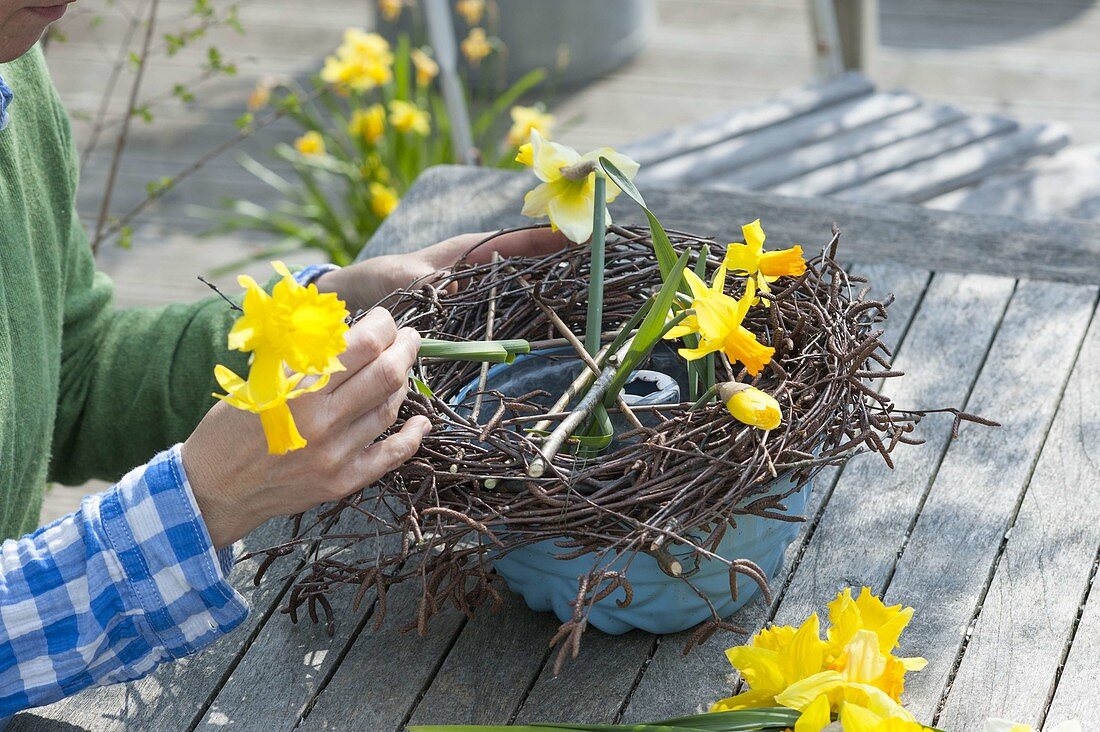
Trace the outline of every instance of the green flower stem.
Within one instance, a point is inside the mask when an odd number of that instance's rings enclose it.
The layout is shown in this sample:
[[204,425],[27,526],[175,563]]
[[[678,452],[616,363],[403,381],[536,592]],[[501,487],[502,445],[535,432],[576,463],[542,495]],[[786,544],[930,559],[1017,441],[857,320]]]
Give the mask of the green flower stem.
[[595,171],[593,226],[591,244],[590,281],[584,347],[590,355],[594,355],[599,351],[602,331],[605,255],[606,213],[606,179],[600,171]]
[[453,360],[495,363],[511,363],[517,354],[530,352],[530,344],[524,340],[507,340],[462,342],[431,339],[422,339],[419,353],[420,357]]

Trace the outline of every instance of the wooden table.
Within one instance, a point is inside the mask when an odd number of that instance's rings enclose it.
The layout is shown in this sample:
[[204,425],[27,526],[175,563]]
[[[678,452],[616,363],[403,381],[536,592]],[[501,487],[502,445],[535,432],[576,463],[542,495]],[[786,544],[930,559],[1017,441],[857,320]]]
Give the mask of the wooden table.
[[[1100,546],[1100,322],[1093,320],[1100,280],[1100,224],[1067,221],[1040,223],[939,212],[908,206],[704,191],[644,192],[666,224],[729,240],[743,222],[762,216],[771,242],[823,246],[835,221],[845,230],[840,257],[873,278],[875,292],[896,294],[887,335],[907,376],[889,385],[897,403],[914,407],[956,405],[1004,422],[999,430],[964,424],[959,440],[949,440],[949,419],[929,418],[920,428],[926,445],[897,451],[895,472],[871,456],[820,476],[801,536],[791,548],[771,608],[758,599],[732,619],[745,627],[799,622],[845,586],[866,585],[918,610],[901,650],[929,658],[928,669],[912,676],[905,699],[918,718],[951,730],[975,730],[991,714],[1037,724],[1079,715],[1086,731],[1100,728],[1094,673],[1100,663],[1100,587],[1091,592]],[[132,684],[96,690],[16,718],[12,730],[128,729],[357,730],[388,732],[421,722],[587,721],[642,720],[690,712],[730,692],[731,678],[722,650],[747,638],[720,636],[685,658],[682,637],[657,637],[639,632],[617,637],[588,632],[580,658],[555,679],[547,666],[547,643],[558,622],[517,604],[470,621],[452,611],[437,619],[425,639],[396,631],[415,597],[405,589],[391,592],[387,620],[374,631],[370,600],[352,613],[350,591],[338,603],[344,619],[330,639],[322,626],[293,625],[277,609],[286,587],[275,581],[252,587],[252,566],[241,566],[234,579],[255,608],[247,625],[205,652]],[[440,168],[427,172],[367,247],[370,254],[414,249],[455,233],[519,224],[522,193],[532,184],[530,176],[465,168]],[[277,520],[257,532],[247,543],[256,547],[285,535],[285,523]],[[612,207],[617,222],[639,222],[626,199]]]

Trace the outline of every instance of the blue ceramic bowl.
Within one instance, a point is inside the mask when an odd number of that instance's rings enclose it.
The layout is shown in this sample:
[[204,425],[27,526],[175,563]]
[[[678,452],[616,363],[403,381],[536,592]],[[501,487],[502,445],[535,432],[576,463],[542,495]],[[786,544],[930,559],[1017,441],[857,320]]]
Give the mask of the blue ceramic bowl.
[[[634,592],[631,604],[621,609],[615,601],[625,599],[625,590],[619,589],[593,606],[588,623],[609,634],[621,634],[637,629],[664,635],[689,629],[712,617],[708,603],[682,581],[663,572],[653,557],[641,553],[631,560],[625,572]],[[576,598],[579,578],[593,570],[594,554],[566,560],[556,558],[571,551],[557,547],[552,539],[517,549],[493,560],[496,569],[513,591],[523,596],[528,606],[537,611],[552,611],[564,622],[573,617],[571,602]],[[728,560],[747,559],[759,565],[771,580],[782,565],[785,551],[801,530],[799,523],[746,515],[736,517],[736,526],[727,530],[715,553]],[[549,369],[539,366],[534,356],[521,356],[511,365],[497,364],[490,369],[488,380],[492,387],[511,394],[527,393],[535,388],[545,388],[557,394],[571,380],[581,366],[568,359]],[[728,617],[761,592],[755,581],[741,574],[737,578],[738,599],[731,598],[728,567],[720,561],[700,558],[698,571],[689,578],[695,588],[704,594],[721,617]],[[793,516],[803,515],[812,486],[812,481],[785,499],[785,512]],[[687,546],[669,547],[688,570],[696,566]],[[770,493],[780,495],[793,489],[793,481],[782,477],[771,484]],[[613,553],[606,558],[607,570],[621,570],[630,557],[618,557]],[[477,386],[475,381],[458,392],[451,401],[457,408]],[[680,363],[672,351],[654,359],[661,368]],[[482,414],[492,415],[496,405],[485,405]]]
[[[712,617],[706,602],[682,581],[663,572],[654,558],[646,554],[638,554],[625,572],[633,590],[633,602],[623,609],[615,603],[626,596],[621,589],[594,605],[588,623],[609,634],[621,634],[636,629],[662,634],[684,631]],[[523,596],[528,606],[537,611],[552,611],[564,622],[572,617],[571,601],[576,599],[579,578],[593,570],[594,555],[562,560],[555,557],[567,553],[549,540],[517,549],[495,560],[495,568],[512,590]],[[748,559],[759,565],[767,574],[770,581],[781,567],[785,551],[798,535],[801,524],[749,515],[736,517],[736,527],[728,529],[715,554],[727,559]],[[755,581],[743,575],[737,577],[738,598],[731,598],[727,566],[717,560],[700,559],[700,569],[689,581],[710,600],[720,617],[729,617],[761,591]],[[797,516],[804,514],[813,481],[785,499],[786,513]],[[694,567],[686,546],[671,551],[686,567]],[[790,480],[779,480],[773,490],[779,493],[792,487]],[[625,558],[616,557],[610,569],[625,563]]]

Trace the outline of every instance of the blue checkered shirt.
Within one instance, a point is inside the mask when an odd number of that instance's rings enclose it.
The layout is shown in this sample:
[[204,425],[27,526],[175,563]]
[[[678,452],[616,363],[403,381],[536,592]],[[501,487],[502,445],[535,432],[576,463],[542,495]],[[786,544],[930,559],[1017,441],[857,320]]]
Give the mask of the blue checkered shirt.
[[10,120],[10,116],[8,112],[8,108],[13,100],[14,96],[11,90],[6,84],[2,76],[0,76],[0,131],[6,128]]
[[233,563],[232,549],[214,550],[185,474],[178,445],[131,472],[109,491],[84,498],[79,510],[23,538],[4,542],[0,554],[0,721],[21,709],[48,704],[90,686],[128,681],[144,676],[160,664],[194,653],[239,625],[248,616],[248,605],[226,579]]

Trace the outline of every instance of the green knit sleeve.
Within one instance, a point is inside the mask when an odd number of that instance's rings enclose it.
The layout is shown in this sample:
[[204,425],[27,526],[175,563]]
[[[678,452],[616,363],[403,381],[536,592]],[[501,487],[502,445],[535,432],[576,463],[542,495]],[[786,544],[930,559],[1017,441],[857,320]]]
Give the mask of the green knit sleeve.
[[72,218],[66,259],[60,392],[53,442],[52,479],[73,484],[92,478],[116,479],[160,450],[186,438],[215,401],[214,364],[223,363],[241,374],[247,367],[244,354],[227,351],[226,336],[233,319],[232,309],[220,298],[156,308],[117,309],[114,305],[114,286],[108,277],[96,270],[84,229],[74,212]]

